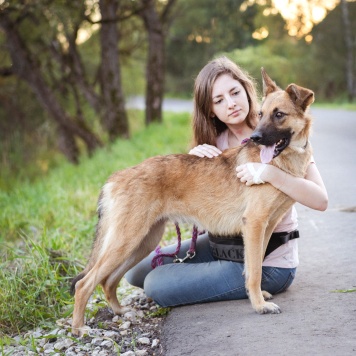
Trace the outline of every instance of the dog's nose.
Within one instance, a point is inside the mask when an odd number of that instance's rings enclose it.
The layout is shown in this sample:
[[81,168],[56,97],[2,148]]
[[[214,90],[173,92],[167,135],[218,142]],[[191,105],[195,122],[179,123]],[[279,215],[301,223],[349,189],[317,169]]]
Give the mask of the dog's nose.
[[250,137],[251,140],[255,142],[258,142],[262,140],[262,134],[259,132],[254,132]]

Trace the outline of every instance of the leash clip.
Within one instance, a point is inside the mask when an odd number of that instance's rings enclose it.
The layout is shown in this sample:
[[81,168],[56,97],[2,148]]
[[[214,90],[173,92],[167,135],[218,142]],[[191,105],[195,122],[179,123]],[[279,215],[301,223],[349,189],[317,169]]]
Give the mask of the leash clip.
[[191,259],[195,257],[196,253],[194,252],[187,251],[187,252],[185,257],[181,259],[180,257],[179,259],[177,255],[175,255],[175,260],[174,258],[173,263],[185,263],[183,262],[189,258],[190,259]]

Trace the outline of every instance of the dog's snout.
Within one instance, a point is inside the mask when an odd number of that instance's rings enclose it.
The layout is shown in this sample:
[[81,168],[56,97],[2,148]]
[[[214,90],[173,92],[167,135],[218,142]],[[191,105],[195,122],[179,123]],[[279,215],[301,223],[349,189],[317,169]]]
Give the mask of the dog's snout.
[[262,139],[262,134],[259,132],[254,132],[250,137],[251,140],[255,142],[260,142]]

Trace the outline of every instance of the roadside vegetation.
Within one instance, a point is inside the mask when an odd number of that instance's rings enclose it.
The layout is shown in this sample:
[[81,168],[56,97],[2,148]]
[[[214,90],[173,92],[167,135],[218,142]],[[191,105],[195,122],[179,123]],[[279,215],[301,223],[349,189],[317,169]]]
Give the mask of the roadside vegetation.
[[[5,337],[40,326],[44,327],[53,325],[58,318],[69,315],[72,311],[73,299],[69,293],[70,280],[83,268],[90,251],[97,219],[96,212],[96,204],[100,189],[110,174],[117,170],[137,164],[149,156],[183,152],[187,151],[190,138],[190,115],[186,113],[179,114],[165,113],[164,125],[153,124],[145,130],[142,115],[137,112],[131,112],[131,118],[135,119],[135,129],[130,140],[118,140],[112,144],[96,151],[92,158],[82,158],[80,164],[76,166],[64,161],[45,176],[39,177],[32,182],[16,181],[15,177],[10,191],[0,191],[0,241],[1,245],[0,274],[0,336]],[[166,239],[171,239],[175,237],[174,229],[168,228]]]

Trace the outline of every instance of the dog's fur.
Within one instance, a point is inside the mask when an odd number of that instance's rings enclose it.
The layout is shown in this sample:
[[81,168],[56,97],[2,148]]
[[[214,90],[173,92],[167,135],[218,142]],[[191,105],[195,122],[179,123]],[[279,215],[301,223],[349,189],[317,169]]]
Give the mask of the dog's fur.
[[237,180],[235,166],[248,162],[260,162],[261,145],[270,146],[278,142],[277,148],[287,144],[270,163],[294,176],[304,177],[311,155],[311,148],[308,142],[312,120],[305,111],[314,100],[314,92],[291,83],[285,90],[280,89],[262,69],[264,89],[264,99],[261,110],[261,119],[249,142],[242,146],[227,150],[219,156],[212,159],[183,154],[153,157],[134,167],[114,173],[103,187],[98,203],[99,221],[97,226],[96,237],[90,259],[84,271],[73,280],[72,288],[75,293],[75,303],[72,328],[73,334],[81,335],[85,332],[84,315],[87,302],[95,287],[101,283],[107,300],[115,314],[121,314],[128,310],[120,305],[116,293],[118,283],[126,272],[151,252],[160,241],[167,220],[182,221],[191,223],[216,235],[227,235],[242,234],[244,238],[246,287],[253,307],[257,313],[279,313],[280,309],[276,304],[264,301],[271,298],[271,294],[261,291],[261,275],[263,257],[272,232],[279,221],[295,201],[268,183],[249,187]]

